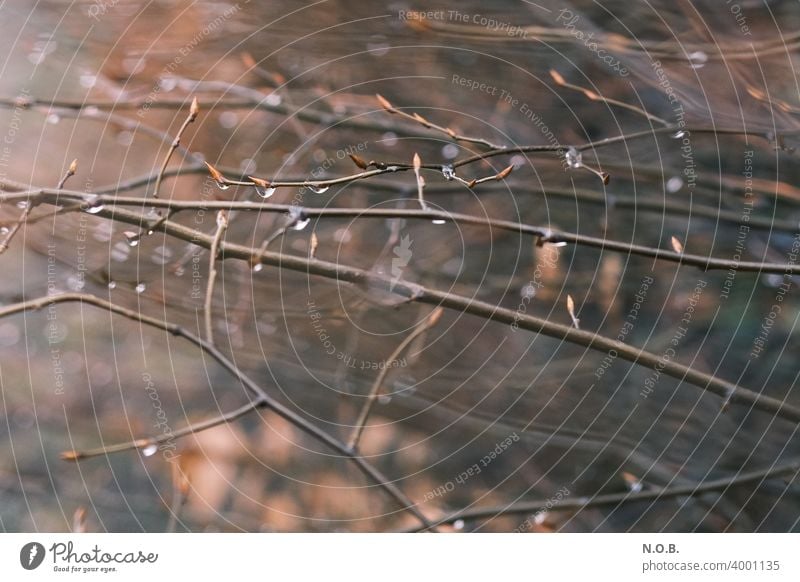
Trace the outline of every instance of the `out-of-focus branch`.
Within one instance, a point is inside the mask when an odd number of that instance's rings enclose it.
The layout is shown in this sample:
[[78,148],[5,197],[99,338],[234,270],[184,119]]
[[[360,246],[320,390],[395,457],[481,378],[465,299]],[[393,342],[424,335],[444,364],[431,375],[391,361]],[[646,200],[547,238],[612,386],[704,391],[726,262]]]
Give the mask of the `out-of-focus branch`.
[[[583,497],[556,502],[548,500],[521,502],[509,505],[477,508],[454,512],[434,522],[438,526],[453,523],[458,520],[489,519],[506,516],[532,514],[540,512],[578,511],[591,508],[614,506],[635,502],[666,500],[677,497],[694,497],[710,492],[725,490],[732,487],[786,475],[797,474],[800,470],[800,460],[795,460],[763,470],[738,473],[731,477],[706,481],[694,484],[642,490],[638,492],[630,492]],[[424,529],[414,529],[413,531],[424,531]]]
[[[727,404],[739,404],[798,423],[800,422],[800,408],[785,401],[759,394],[728,381],[672,361],[665,361],[661,356],[600,335],[511,310],[471,298],[388,277],[338,263],[333,263],[265,250],[258,257],[259,263],[357,285],[371,285],[412,301],[446,307],[486,319],[507,324],[603,352],[615,350],[620,358],[645,367],[658,368],[664,374],[693,385],[721,397]],[[183,225],[168,221],[157,227],[168,235],[209,249],[213,243],[213,237]],[[97,215],[135,225],[149,224],[149,219],[144,215],[119,208],[102,208]],[[252,261],[258,249],[224,241],[220,245],[221,258]]]
[[[407,498],[398,487],[369,462],[353,452],[343,443],[285,406],[272,397],[217,348],[213,344],[190,332],[181,326],[155,318],[107,301],[93,295],[80,293],[65,293],[40,298],[5,306],[0,309],[0,318],[20,313],[38,310],[56,303],[78,302],[97,307],[148,326],[163,330],[171,334],[189,341],[211,357],[238,380],[254,397],[254,401],[271,410],[316,440],[324,444],[351,461],[371,480],[397,502],[406,511],[410,512],[427,527],[433,527],[412,501]],[[76,452],[67,452],[61,456],[67,460],[76,460],[80,458]],[[170,223],[165,223],[163,227],[168,227]]]

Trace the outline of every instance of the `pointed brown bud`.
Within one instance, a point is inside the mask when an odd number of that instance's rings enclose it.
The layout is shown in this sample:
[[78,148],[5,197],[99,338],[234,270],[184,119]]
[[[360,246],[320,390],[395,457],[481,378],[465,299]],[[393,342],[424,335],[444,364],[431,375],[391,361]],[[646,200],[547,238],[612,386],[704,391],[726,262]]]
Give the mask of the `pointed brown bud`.
[[78,160],[74,159],[71,163],[68,169],[68,174],[73,175],[76,173],[78,165]]
[[393,114],[398,111],[393,107],[391,103],[380,94],[376,94],[376,98],[377,98],[380,104],[385,110],[391,114]]
[[270,188],[271,186],[270,182],[266,180],[252,176],[248,176],[249,179],[257,186],[261,188]]
[[677,237],[673,236],[671,238],[671,245],[675,252],[679,254],[682,254],[684,249],[683,245]]
[[556,84],[561,85],[565,85],[566,83],[564,79],[556,70],[552,69],[549,72]]
[[207,162],[204,162],[206,165],[212,178],[219,184],[225,185],[227,181],[223,174],[217,170],[214,166]]
[[190,107],[190,117],[191,121],[195,120],[199,113],[199,105],[196,97],[193,97]]
[[355,165],[359,168],[366,171],[369,167],[369,163],[362,158],[357,155],[353,154],[349,154],[349,156]]
[[319,242],[316,233],[312,231],[310,241],[309,258],[314,259]]
[[415,152],[413,159],[413,168],[417,173],[421,168],[422,164],[420,156],[416,153]]
[[500,172],[494,177],[498,181],[500,181],[506,178],[514,169],[514,165],[512,164],[507,167]]
[[575,306],[573,298],[568,293],[567,298],[567,309],[573,324],[576,329],[579,329],[579,320],[575,314]]
[[414,113],[413,116],[415,120],[424,126],[424,127],[429,128],[431,127],[431,123],[427,120],[417,113]]

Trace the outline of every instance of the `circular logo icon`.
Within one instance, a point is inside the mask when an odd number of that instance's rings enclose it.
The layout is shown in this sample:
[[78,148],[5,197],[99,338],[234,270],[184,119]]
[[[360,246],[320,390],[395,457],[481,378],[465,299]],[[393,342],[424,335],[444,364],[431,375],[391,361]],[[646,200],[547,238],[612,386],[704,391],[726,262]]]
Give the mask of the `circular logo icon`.
[[45,549],[43,545],[37,542],[30,542],[23,546],[20,552],[20,562],[23,568],[27,570],[32,570],[41,565],[45,557]]

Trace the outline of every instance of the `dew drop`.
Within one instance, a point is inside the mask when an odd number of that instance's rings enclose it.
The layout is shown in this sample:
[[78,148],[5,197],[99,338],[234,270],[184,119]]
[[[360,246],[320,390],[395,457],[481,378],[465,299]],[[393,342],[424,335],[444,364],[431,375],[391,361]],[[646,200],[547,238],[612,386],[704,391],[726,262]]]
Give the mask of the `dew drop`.
[[157,446],[153,444],[154,445],[149,445],[142,449],[142,454],[147,457],[153,456],[158,450]]
[[16,204],[17,208],[22,209],[27,209],[29,204],[28,202],[23,200],[24,201],[18,201]]
[[137,294],[139,294],[143,293],[146,289],[146,285],[143,283],[139,283],[135,286],[135,290]]
[[398,142],[398,135],[393,132],[387,132],[382,135],[382,141],[385,146],[390,147],[395,146]]
[[678,176],[674,176],[667,181],[666,188],[668,192],[673,193],[678,192],[682,187],[684,183],[682,178]]
[[442,219],[434,219],[433,221],[432,219],[432,224],[441,225],[446,223],[446,220]]
[[115,289],[117,284],[116,283],[114,280],[108,282],[108,289],[111,290]]
[[452,144],[446,144],[442,149],[442,154],[445,158],[450,159],[455,159],[458,155],[459,149],[456,145]]
[[464,520],[460,519],[459,519],[453,522],[453,528],[457,530],[461,530],[464,528],[465,524]]
[[686,132],[682,130],[672,133],[671,137],[675,139],[680,139],[686,136]]
[[9,228],[4,226],[5,227],[0,227],[0,234],[5,235],[7,235],[9,231]]
[[293,223],[291,227],[293,230],[300,231],[304,230],[311,220],[308,218],[299,218]]
[[140,237],[138,233],[130,231],[125,231],[124,234],[127,244],[131,247],[137,247],[140,241]]
[[702,68],[706,64],[708,60],[708,56],[705,52],[701,51],[697,51],[690,54],[689,58],[692,68],[697,69]]
[[582,153],[574,147],[570,147],[565,154],[565,158],[568,166],[572,169],[577,169],[583,166],[582,158]]
[[228,190],[230,187],[230,185],[222,182],[216,182],[218,189],[223,190]]
[[452,181],[456,176],[455,170],[453,166],[448,164],[449,165],[442,166],[442,173],[444,178],[448,181]]
[[323,194],[329,190],[329,186],[325,186],[309,185],[308,187],[313,193],[318,194]]
[[86,209],[86,212],[90,214],[97,214],[101,212],[104,208],[104,207],[101,203],[101,205],[90,206],[90,207]]
[[52,124],[54,125],[59,123],[61,119],[61,118],[58,114],[52,113],[48,115],[46,119],[47,123]]
[[118,262],[123,262],[127,260],[130,254],[130,249],[128,245],[122,241],[118,241],[113,247],[110,254],[112,260]]
[[252,272],[257,273],[263,270],[263,264],[259,262],[260,263],[255,263],[252,267]]

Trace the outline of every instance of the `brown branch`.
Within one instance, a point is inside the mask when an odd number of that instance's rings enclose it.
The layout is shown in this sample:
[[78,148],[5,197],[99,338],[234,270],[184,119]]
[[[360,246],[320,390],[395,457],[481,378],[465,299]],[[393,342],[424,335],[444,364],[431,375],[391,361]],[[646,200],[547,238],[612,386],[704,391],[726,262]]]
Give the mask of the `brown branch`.
[[207,286],[204,305],[204,316],[206,339],[209,343],[214,343],[213,335],[212,314],[212,304],[214,287],[217,275],[216,262],[218,258],[220,245],[225,232],[228,226],[228,218],[225,210],[220,210],[217,215],[216,223],[217,227],[210,249],[209,258],[209,270]]
[[[584,235],[540,226],[432,209],[346,208],[311,208],[277,204],[228,201],[192,201],[154,200],[135,197],[117,197],[102,195],[88,195],[82,192],[47,189],[38,189],[25,192],[8,193],[0,197],[6,200],[33,200],[37,202],[55,203],[59,197],[85,201],[83,208],[94,207],[133,206],[140,207],[144,204],[176,210],[189,210],[201,208],[208,210],[237,210],[263,212],[294,212],[308,218],[324,217],[400,218],[426,220],[434,219],[463,224],[479,225],[501,230],[533,236],[543,243],[569,243],[614,252],[651,258],[699,268],[705,271],[714,270],[734,270],[742,272],[785,274],[800,274],[800,264],[729,260],[687,253],[678,253],[672,250]],[[161,230],[165,217],[153,223],[148,223],[148,230]]]
[[435,325],[440,318],[443,312],[442,308],[437,308],[427,317],[428,318],[403,340],[385,361],[385,366],[381,369],[372,386],[363,407],[355,424],[348,445],[353,451],[357,450],[359,442],[364,430],[373,406],[378,397],[385,378],[392,364],[415,339]]
[[[177,337],[183,338],[196,346],[211,357],[236,378],[254,397],[254,401],[271,410],[316,440],[329,447],[355,464],[359,470],[398,503],[404,510],[412,514],[427,527],[434,527],[413,503],[394,483],[390,481],[375,467],[364,458],[352,452],[345,444],[283,405],[265,391],[215,346],[178,325],[155,318],[109,302],[89,294],[75,293],[64,293],[13,304],[0,308],[0,318],[24,312],[38,310],[56,303],[77,302],[97,307],[148,326],[163,330]],[[69,452],[61,456],[67,460],[76,460],[80,458],[77,453]]]
[[190,110],[189,114],[182,124],[170,146],[157,176],[152,198],[158,198],[163,177],[172,156],[176,149],[180,146],[182,136],[190,124],[196,120],[199,112],[199,106],[196,98],[193,98],[190,106]]
[[[693,385],[719,396],[731,404],[739,404],[798,423],[800,422],[800,408],[785,401],[759,394],[728,381],[672,361],[664,362],[660,355],[584,330],[580,330],[464,296],[428,288],[403,280],[397,280],[353,267],[266,250],[258,257],[261,263],[334,280],[359,285],[371,285],[404,298],[408,301],[446,307],[486,319],[511,325],[602,352],[616,351],[619,357],[638,365],[653,368],[657,366],[664,374]],[[165,222],[158,228],[168,235],[209,249],[213,243],[212,237],[188,227],[171,222]],[[148,218],[141,214],[117,208],[103,208],[98,215],[132,224],[148,224]],[[249,261],[253,258],[255,249],[234,243],[222,242],[220,246],[221,257]]]
[[[800,460],[794,460],[768,469],[746,472],[739,472],[735,476],[702,482],[694,484],[643,490],[637,493],[632,492],[598,495],[556,502],[549,500],[522,502],[510,505],[475,508],[454,512],[436,521],[434,525],[439,526],[452,523],[459,520],[480,519],[490,519],[503,516],[531,514],[540,512],[577,511],[592,508],[613,506],[632,502],[657,501],[678,497],[694,497],[705,493],[725,490],[730,487],[790,474],[800,472]],[[425,531],[423,527],[412,531]]]

